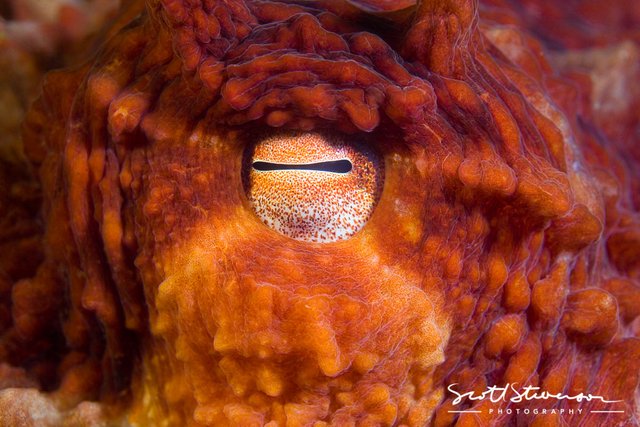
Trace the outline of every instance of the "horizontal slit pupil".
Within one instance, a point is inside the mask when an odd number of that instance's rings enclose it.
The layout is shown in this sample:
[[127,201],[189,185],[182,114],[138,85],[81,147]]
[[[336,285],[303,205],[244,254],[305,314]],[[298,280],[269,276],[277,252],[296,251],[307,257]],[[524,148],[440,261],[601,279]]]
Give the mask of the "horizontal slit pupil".
[[258,171],[268,171],[291,170],[302,170],[326,172],[346,174],[351,171],[353,167],[351,161],[345,159],[341,160],[302,164],[287,164],[259,161],[253,162],[253,168]]

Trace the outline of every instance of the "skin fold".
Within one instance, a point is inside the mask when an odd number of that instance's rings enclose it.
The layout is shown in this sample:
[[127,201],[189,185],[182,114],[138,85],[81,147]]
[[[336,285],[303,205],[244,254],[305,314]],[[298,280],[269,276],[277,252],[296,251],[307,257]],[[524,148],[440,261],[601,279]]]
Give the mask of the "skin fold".
[[[638,425],[636,399],[640,377],[640,161],[639,145],[640,7],[634,2],[567,1],[562,4],[515,0],[351,1],[151,0],[130,3],[115,21],[98,53],[81,65],[49,73],[23,124],[23,146],[28,168],[3,158],[0,218],[0,425],[270,426],[491,426]],[[480,393],[490,386],[531,385],[553,394],[591,393],[617,403],[555,399],[514,403],[484,399],[456,404],[448,385]],[[312,171],[255,171],[251,163],[304,164],[350,159],[350,174]],[[321,228],[318,221],[286,222],[291,213],[315,210],[343,225]],[[552,413],[516,412],[539,407],[558,410]]]

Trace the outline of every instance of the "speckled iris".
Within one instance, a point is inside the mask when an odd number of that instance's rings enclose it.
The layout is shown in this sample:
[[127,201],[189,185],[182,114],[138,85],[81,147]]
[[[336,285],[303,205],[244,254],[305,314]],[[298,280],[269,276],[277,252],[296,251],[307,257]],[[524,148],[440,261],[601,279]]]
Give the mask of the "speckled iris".
[[359,231],[371,216],[382,189],[384,168],[381,159],[371,148],[361,144],[349,142],[338,136],[313,132],[278,134],[261,139],[245,155],[245,189],[252,208],[263,223],[280,233],[298,240],[313,242],[329,242],[347,239]]

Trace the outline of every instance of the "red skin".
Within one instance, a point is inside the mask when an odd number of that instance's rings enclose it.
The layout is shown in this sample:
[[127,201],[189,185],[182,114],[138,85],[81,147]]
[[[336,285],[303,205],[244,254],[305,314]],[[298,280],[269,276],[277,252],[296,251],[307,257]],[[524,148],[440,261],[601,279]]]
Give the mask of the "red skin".
[[[25,124],[24,147],[42,185],[43,257],[34,274],[6,274],[2,304],[8,316],[0,344],[0,357],[53,393],[63,411],[85,400],[95,400],[143,425],[166,419],[177,425],[293,425],[322,421],[332,425],[540,425],[638,425],[635,415],[640,366],[640,207],[638,134],[640,94],[631,88],[639,76],[638,6],[631,2],[625,17],[583,5],[550,7],[557,21],[535,18],[533,1],[518,9],[509,2],[434,1],[390,7],[387,2],[314,2],[314,9],[271,2],[150,0],[142,16],[124,29],[127,14],[116,25],[117,33],[88,65],[50,74]],[[257,132],[281,127],[305,131],[339,130],[348,138],[366,138],[385,158],[385,187],[370,222],[351,239],[326,245],[294,241],[272,231],[255,218],[241,187],[242,153]],[[588,393],[621,402],[546,400],[543,407],[565,413],[496,413],[507,404],[467,400],[457,407],[447,385],[454,383],[457,390],[482,392],[492,385],[519,384],[568,395]],[[573,30],[577,20],[608,30],[603,38]],[[538,401],[509,406],[522,410],[542,407]],[[457,414],[453,410],[472,409],[481,413]],[[18,264],[4,261],[3,272]],[[602,408],[624,412],[591,413]],[[613,91],[621,80],[626,91]],[[534,38],[544,29],[548,39]]]

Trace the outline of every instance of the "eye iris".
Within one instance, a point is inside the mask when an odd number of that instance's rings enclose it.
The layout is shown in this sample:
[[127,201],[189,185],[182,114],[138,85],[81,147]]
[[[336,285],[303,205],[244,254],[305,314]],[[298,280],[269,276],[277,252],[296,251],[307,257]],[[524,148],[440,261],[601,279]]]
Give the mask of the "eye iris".
[[245,160],[244,181],[247,196],[257,216],[268,226],[282,234],[298,240],[313,242],[329,242],[347,239],[360,230],[370,217],[381,192],[383,177],[382,162],[373,150],[361,144],[350,144],[337,137],[316,133],[297,133],[271,136],[260,141],[248,152]]

